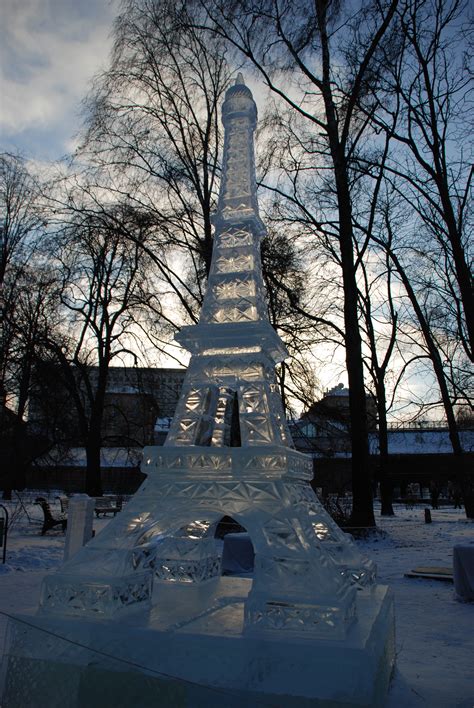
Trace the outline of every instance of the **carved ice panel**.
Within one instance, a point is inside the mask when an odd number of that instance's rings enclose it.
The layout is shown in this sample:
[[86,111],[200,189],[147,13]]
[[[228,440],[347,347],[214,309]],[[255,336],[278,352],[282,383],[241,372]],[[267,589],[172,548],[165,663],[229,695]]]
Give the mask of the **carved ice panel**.
[[227,256],[222,255],[216,260],[215,267],[217,273],[229,273],[251,271],[254,266],[254,256],[251,254],[236,254]]

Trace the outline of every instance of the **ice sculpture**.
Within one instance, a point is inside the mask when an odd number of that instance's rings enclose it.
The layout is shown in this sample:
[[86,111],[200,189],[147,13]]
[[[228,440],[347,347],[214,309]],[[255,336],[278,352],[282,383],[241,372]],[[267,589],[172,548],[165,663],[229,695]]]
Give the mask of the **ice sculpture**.
[[[328,642],[320,652],[322,686],[327,662],[340,665],[342,646],[332,642],[344,640],[357,622],[361,597],[374,596],[375,565],[361,556],[353,542],[339,529],[323,509],[309,483],[313,473],[312,459],[294,449],[275,378],[275,365],[287,356],[283,343],[268,320],[260,260],[260,241],[266,230],[258,214],[253,145],[257,114],[252,94],[240,75],[227,93],[223,108],[225,132],[223,176],[215,223],[214,249],[208,284],[199,324],[183,328],[176,338],[192,355],[177,409],[164,447],[145,447],[142,468],[148,477],[124,510],[56,573],[44,578],[38,619],[49,624],[69,618],[75,640],[85,623],[107,618],[111,637],[118,619],[130,616],[130,611],[151,607],[156,629],[159,625],[172,633],[159,640],[147,638],[155,647],[170,645],[179,654],[173,635],[183,624],[170,622],[169,589],[175,588],[174,602],[187,601],[189,636],[179,650],[189,658],[194,635],[202,635],[195,649],[198,664],[202,652],[209,652],[208,664],[199,679],[206,683],[263,685],[256,668],[264,641],[270,692],[279,681],[280,661],[272,653],[282,640]],[[198,617],[213,609],[215,586],[221,574],[220,550],[214,538],[215,525],[225,515],[232,517],[248,530],[255,550],[255,567],[250,591],[243,599],[243,625],[239,637],[249,642],[245,651],[226,644],[226,656],[233,658],[226,670],[220,662],[219,629],[202,629]],[[359,649],[358,638],[343,650],[357,656],[349,668],[356,677],[361,672],[367,675],[367,687],[372,685],[371,663]],[[293,650],[309,694],[314,697],[313,664],[308,664],[307,650],[298,643]],[[377,639],[367,639],[385,658],[382,666],[391,668],[391,656],[384,637]],[[384,622],[388,622],[392,603],[384,599]],[[247,656],[248,663],[240,678],[236,666]],[[360,637],[362,625],[373,626],[366,617],[353,636]],[[159,667],[167,666],[168,654],[163,649]],[[189,624],[194,612],[198,624]],[[187,676],[197,680],[190,667]]]
[[199,324],[183,328],[176,338],[192,355],[178,406],[164,447],[146,447],[142,469],[149,477],[122,513],[96,539],[81,550],[60,572],[45,579],[41,603],[42,612],[92,616],[110,616],[128,606],[150,601],[153,582],[200,583],[220,574],[220,558],[213,536],[215,525],[224,514],[232,517],[249,530],[255,550],[254,582],[245,607],[245,631],[284,630],[307,634],[341,636],[355,616],[354,583],[363,585],[374,580],[374,564],[361,558],[354,545],[326,514],[308,483],[312,476],[312,459],[294,450],[275,378],[275,365],[287,355],[283,344],[268,319],[260,260],[260,241],[266,232],[257,207],[253,141],[257,112],[252,96],[239,74],[236,84],[228,90],[223,108],[225,134],[223,178],[216,218],[213,255],[208,284]]

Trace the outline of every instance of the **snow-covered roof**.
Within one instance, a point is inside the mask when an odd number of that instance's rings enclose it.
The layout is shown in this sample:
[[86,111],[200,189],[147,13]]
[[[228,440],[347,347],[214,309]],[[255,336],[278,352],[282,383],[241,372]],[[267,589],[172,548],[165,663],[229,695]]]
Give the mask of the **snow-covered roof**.
[[[388,436],[389,455],[409,455],[452,454],[453,452],[448,430],[390,430]],[[337,431],[331,428],[330,433],[334,442],[334,448],[331,452],[331,457],[351,457],[350,451],[344,450],[347,440],[347,430],[345,436],[338,438]],[[474,430],[464,430],[459,432],[460,440],[463,451],[467,453],[474,452]],[[369,444],[370,454],[375,455],[379,454],[379,442],[377,432],[369,432]],[[323,439],[328,437],[327,431],[318,431],[316,438],[307,434],[308,453],[311,449],[311,441],[315,440],[315,446]],[[327,457],[328,452],[312,450],[312,456],[317,457]],[[296,435],[294,440],[298,442]]]
[[[388,432],[389,450],[389,454],[448,454],[453,452],[452,446],[449,437],[449,432],[446,430],[394,430]],[[466,452],[474,452],[474,431],[468,430],[459,432],[462,449]],[[378,445],[376,445],[376,451],[378,451]]]

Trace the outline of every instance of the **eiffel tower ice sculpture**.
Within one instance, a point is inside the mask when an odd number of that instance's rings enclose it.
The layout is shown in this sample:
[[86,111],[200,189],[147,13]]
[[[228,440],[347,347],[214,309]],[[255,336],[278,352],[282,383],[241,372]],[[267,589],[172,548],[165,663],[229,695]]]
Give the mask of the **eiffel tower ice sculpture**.
[[[169,604],[161,605],[170,587],[177,588],[176,599],[201,588],[201,604],[194,614],[212,613],[216,583],[221,574],[220,549],[214,538],[216,523],[227,514],[248,530],[256,555],[251,591],[243,598],[243,621],[240,636],[250,643],[306,640],[330,642],[329,656],[335,641],[344,641],[357,623],[361,597],[373,596],[375,569],[325,512],[309,484],[313,472],[312,459],[294,450],[275,378],[275,365],[287,356],[283,343],[268,321],[260,259],[260,241],[266,230],[258,214],[253,146],[257,114],[253,96],[240,75],[227,93],[223,108],[225,133],[223,177],[215,221],[214,247],[208,285],[199,324],[182,328],[176,339],[191,352],[191,359],[173,422],[164,447],[145,447],[142,469],[148,477],[125,509],[56,573],[46,577],[42,590],[39,618],[79,618],[83,621],[108,620],[108,625],[149,607],[160,627],[177,631],[184,624],[168,622]],[[186,622],[193,624],[192,602]],[[359,667],[371,665],[363,656]],[[313,674],[313,667],[309,668],[305,680]],[[341,663],[339,653],[332,663]]]
[[312,459],[294,450],[275,378],[275,364],[287,356],[284,346],[268,319],[260,260],[260,240],[266,231],[258,213],[253,147],[257,110],[251,94],[240,74],[235,85],[228,90],[223,108],[225,132],[223,179],[215,222],[214,246],[210,275],[199,324],[182,328],[177,339],[192,355],[178,406],[164,447],[145,448],[143,470],[149,477],[123,512],[57,574],[47,577],[42,594],[43,612],[110,616],[125,607],[150,600],[152,582],[200,583],[220,574],[220,559],[213,536],[216,522],[224,515],[231,516],[249,531],[255,550],[254,584],[245,607],[245,630],[284,630],[307,634],[343,636],[355,612],[353,583],[362,584],[374,581],[374,564],[364,560],[320,505],[309,484],[312,474]]

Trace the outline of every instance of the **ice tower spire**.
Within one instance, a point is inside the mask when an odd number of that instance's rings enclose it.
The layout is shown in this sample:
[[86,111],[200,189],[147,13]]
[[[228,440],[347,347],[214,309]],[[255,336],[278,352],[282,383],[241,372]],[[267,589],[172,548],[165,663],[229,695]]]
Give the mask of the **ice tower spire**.
[[265,228],[258,216],[258,205],[257,201],[253,136],[257,122],[257,108],[250,90],[245,84],[242,73],[239,73],[234,85],[227,91],[222,110],[222,120],[225,128],[224,151],[222,177],[217,214],[215,219],[216,223],[231,223],[235,220],[239,221],[254,222],[257,232],[261,235],[265,233]]

